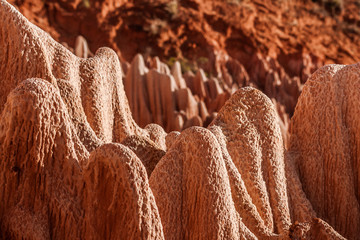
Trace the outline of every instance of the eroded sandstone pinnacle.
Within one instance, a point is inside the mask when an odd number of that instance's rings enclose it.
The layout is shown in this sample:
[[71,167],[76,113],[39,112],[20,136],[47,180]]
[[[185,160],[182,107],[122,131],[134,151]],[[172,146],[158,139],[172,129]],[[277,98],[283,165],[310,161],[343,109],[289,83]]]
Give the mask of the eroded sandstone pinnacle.
[[[285,150],[276,110],[271,100],[258,90],[250,87],[240,89],[225,103],[208,128],[192,127],[181,132],[166,133],[160,126],[153,123],[141,129],[133,120],[122,82],[122,68],[115,52],[106,48],[99,49],[93,57],[85,59],[77,57],[27,20],[5,1],[1,0],[0,11],[1,26],[0,35],[0,69],[2,85],[0,92],[0,200],[0,234],[3,239],[345,239],[360,239],[359,176],[358,126],[360,65],[342,66],[325,66],[312,75],[305,85],[291,123],[289,150]],[[156,81],[163,87],[182,86],[181,77],[173,78],[154,72],[148,74],[147,81]],[[140,83],[129,82],[126,84],[138,84],[138,90],[142,92]],[[128,74],[136,74],[135,70],[129,69]],[[131,104],[147,104],[135,101]]]

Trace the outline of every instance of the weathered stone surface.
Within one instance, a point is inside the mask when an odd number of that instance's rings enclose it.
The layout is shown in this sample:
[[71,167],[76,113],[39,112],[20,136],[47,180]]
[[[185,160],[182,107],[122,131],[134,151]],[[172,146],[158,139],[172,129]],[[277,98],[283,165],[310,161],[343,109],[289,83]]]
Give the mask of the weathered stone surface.
[[145,81],[145,75],[148,71],[148,68],[146,68],[143,57],[139,54],[134,57],[134,58],[131,64],[124,81],[125,90],[128,94],[129,103],[133,116],[134,120],[142,127],[143,127],[147,124],[152,122],[152,117],[150,112],[150,108],[148,98],[147,85]]
[[126,146],[136,154],[137,156],[142,162],[146,169],[148,176],[149,177],[157,164],[161,158],[165,155],[165,151],[161,149],[153,142],[150,139],[134,135],[126,138],[121,143]]
[[[35,77],[44,79],[54,85],[60,92],[66,103],[81,100],[76,104],[72,103],[68,107],[70,113],[87,120],[88,124],[84,123],[84,120],[78,119],[78,126],[86,129],[90,124],[91,130],[86,130],[88,136],[93,131],[100,140],[105,142],[114,141],[120,141],[127,136],[135,133],[146,134],[136,124],[132,118],[121,80],[122,76],[118,58],[112,50],[105,48],[99,49],[93,58],[81,59],[75,56],[61,45],[53,40],[50,36],[30,23],[10,5],[5,1],[1,1],[0,16],[2,20],[2,29],[0,33],[1,44],[0,53],[0,60],[3,86],[0,90],[0,110],[3,110],[6,99],[11,90],[15,88],[20,82],[26,79]],[[9,37],[11,36],[23,36],[21,37]]]
[[[153,196],[148,184],[147,175],[143,164],[130,149],[118,144],[103,145],[95,150],[90,154],[77,136],[75,128],[68,114],[59,92],[52,84],[40,79],[30,79],[25,81],[14,90],[10,94],[1,117],[1,155],[3,160],[0,165],[2,173],[0,181],[4,183],[0,195],[3,203],[0,212],[2,237],[14,239],[28,238],[33,239],[67,238],[71,239],[108,238],[116,239],[131,238],[157,239],[163,236],[161,223]],[[126,218],[127,225],[123,225]]]
[[[360,19],[359,15],[360,5],[355,1],[309,1],[290,1],[286,2],[265,0],[251,1],[228,0],[224,1],[214,0],[202,1],[142,0],[132,1],[128,0],[74,1],[9,0],[30,20],[48,32],[59,42],[64,42],[76,51],[82,44],[76,44],[79,34],[87,39],[91,51],[95,52],[100,46],[111,46],[123,62],[124,77],[127,72],[125,61],[131,61],[139,53],[143,54],[149,69],[154,69],[162,73],[173,75],[178,87],[193,89],[189,84],[185,85],[181,76],[181,71],[204,69],[208,76],[216,77],[221,84],[223,91],[227,92],[226,99],[237,89],[246,86],[252,86],[261,90],[269,97],[277,101],[277,105],[285,107],[286,115],[292,116],[302,85],[313,72],[324,64],[333,63],[351,64],[360,61],[359,30]],[[139,92],[144,92],[142,85],[132,93],[126,92],[137,123],[142,127],[154,121],[154,113],[149,110],[150,103],[143,104],[143,97]],[[214,109],[209,103],[204,101],[210,113],[219,111],[225,101],[221,101]],[[129,94],[134,94],[143,110],[143,115],[138,115],[138,110]],[[178,62],[172,67],[177,71],[170,71],[166,63]],[[184,69],[179,69],[180,62]]]
[[186,84],[185,80],[182,75],[180,62],[176,61],[173,66],[171,72],[176,82],[177,87],[180,88],[186,88]]
[[[87,165],[84,169],[84,196],[82,201],[85,212],[83,231],[83,239],[163,239],[163,232],[160,218],[153,194],[149,186],[147,175],[144,165],[141,162],[131,150],[120,144],[111,144],[104,145],[92,152]],[[136,153],[144,157],[143,153],[138,152]]]
[[[240,237],[239,228],[239,218],[232,200],[230,186],[222,156],[220,147],[215,138],[209,131],[203,128],[193,127],[182,132],[177,138],[168,152],[161,160],[150,178],[150,185],[155,197],[164,228],[164,235],[166,239],[204,239],[235,239]],[[212,206],[210,209],[202,206]]]
[[[27,237],[31,239],[67,238],[75,239],[81,237],[78,229],[70,226],[75,226],[82,217],[81,199],[76,196],[80,186],[81,166],[86,163],[89,153],[79,139],[67,113],[65,105],[61,99],[59,92],[48,82],[38,79],[30,79],[25,81],[10,93],[1,115],[0,137],[1,141],[1,186],[0,197],[2,204],[0,212],[1,224],[1,237],[19,239]],[[16,226],[23,226],[18,230]],[[15,226],[11,224],[17,222]]]
[[[92,58],[79,58],[29,22],[5,1],[1,0],[0,11],[0,70],[2,87],[0,91],[0,238],[5,239],[346,239],[359,239],[360,224],[358,140],[360,131],[358,117],[360,111],[359,98],[360,65],[330,65],[322,68],[312,75],[305,85],[291,122],[290,139],[284,142],[281,132],[287,127],[286,106],[280,100],[286,100],[289,92],[300,95],[301,79],[287,76],[275,62],[260,55],[254,57],[253,62],[259,72],[255,82],[263,87],[273,99],[251,87],[242,88],[230,95],[235,89],[230,71],[242,66],[218,65],[224,75],[228,75],[224,83],[209,79],[200,71],[197,76],[185,75],[185,88],[181,87],[181,81],[172,77],[169,70],[157,58],[149,60],[154,69],[147,69],[141,55],[137,56],[130,67],[123,72],[117,55],[107,48],[100,48]],[[159,118],[165,125],[180,129],[190,127],[185,130],[168,134],[158,124],[147,124],[143,130],[133,120],[122,82],[122,73],[126,71],[125,87],[136,91],[131,103],[138,118],[153,119],[152,108],[166,118]],[[297,60],[289,63],[289,68],[308,74]],[[203,124],[212,121],[208,128],[190,126]],[[155,92],[157,85],[161,92],[157,99]],[[149,96],[155,101],[149,105]],[[290,90],[284,92],[281,86]]]
[[[89,239],[93,238],[132,239],[163,239],[163,231],[156,204],[149,185],[145,167],[134,153],[123,145],[105,142],[120,141],[133,134],[140,136],[156,135],[138,127],[132,118],[122,84],[120,64],[114,52],[108,49],[100,49],[92,59],[81,59],[75,56],[53,40],[45,33],[31,24],[5,1],[1,1],[0,12],[3,22],[0,36],[2,53],[0,57],[2,81],[0,126],[1,184],[0,198],[2,202],[0,213],[1,239]],[[9,37],[8,33],[15,34],[13,38]],[[165,135],[163,141],[165,146]]]
[[359,154],[357,150],[359,143],[359,126],[358,117],[360,109],[359,100],[360,96],[358,90],[360,85],[359,78],[360,69],[359,64],[346,66],[340,65],[331,65],[323,67],[314,73],[305,85],[301,95],[293,118],[291,122],[290,153],[294,160],[299,171],[300,181],[302,182],[304,191],[318,216],[328,222],[337,232],[350,239],[358,239],[360,230],[360,213],[359,200],[360,196],[359,181]]
[[229,172],[230,180],[234,195],[234,200],[245,225],[256,235],[264,236],[274,234],[283,234],[288,228],[291,222],[287,197],[284,158],[284,152],[282,139],[279,127],[276,120],[276,112],[270,100],[259,91],[251,88],[243,88],[234,94],[221,110],[211,124],[209,128],[215,135],[221,145],[225,161]]

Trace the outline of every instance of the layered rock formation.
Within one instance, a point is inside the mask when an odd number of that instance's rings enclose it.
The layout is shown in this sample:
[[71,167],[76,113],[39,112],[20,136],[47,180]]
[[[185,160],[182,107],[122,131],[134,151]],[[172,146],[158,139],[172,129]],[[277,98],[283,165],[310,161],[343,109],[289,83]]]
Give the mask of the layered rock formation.
[[[359,65],[323,67],[311,76],[304,88],[291,123],[291,134],[288,151],[284,146],[276,107],[268,97],[258,90],[248,87],[237,90],[219,111],[208,128],[192,127],[181,132],[166,133],[159,125],[151,124],[141,128],[133,120],[122,81],[122,70],[116,54],[111,49],[103,48],[87,59],[77,57],[41,30],[30,23],[5,1],[1,0],[0,9],[1,28],[0,35],[0,71],[3,86],[0,97],[0,184],[0,237],[4,239],[238,239],[359,239],[359,165],[357,159],[357,129]],[[179,89],[187,89],[180,80],[169,76],[165,67],[147,71],[139,56],[127,72],[128,78],[147,79],[167,87],[175,86]],[[127,82],[141,93],[147,93],[140,82]],[[134,101],[135,107],[147,103]],[[134,66],[144,66],[134,71]],[[155,99],[161,97],[152,93]]]

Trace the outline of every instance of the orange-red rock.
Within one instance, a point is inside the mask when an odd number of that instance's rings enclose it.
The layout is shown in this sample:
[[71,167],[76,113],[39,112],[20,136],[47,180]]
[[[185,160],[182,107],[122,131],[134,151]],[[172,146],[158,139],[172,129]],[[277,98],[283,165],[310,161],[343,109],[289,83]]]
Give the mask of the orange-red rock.
[[[254,64],[259,73],[254,84],[262,85],[273,99],[251,87],[241,88],[234,93],[233,78],[223,65],[217,65],[229,78],[217,83],[210,94],[207,76],[203,75],[185,77],[186,88],[180,87],[180,80],[172,77],[169,70],[157,59],[148,63],[152,69],[147,69],[141,55],[136,57],[129,69],[123,70],[116,54],[107,48],[100,48],[92,58],[79,58],[28,21],[5,1],[0,1],[0,18],[2,22],[0,34],[0,69],[2,85],[0,92],[0,200],[0,238],[8,239],[228,239],[359,239],[360,214],[359,201],[359,170],[358,151],[359,75],[360,65],[328,65],[315,72],[305,84],[291,122],[290,139],[286,140],[288,151],[284,146],[281,130],[286,127],[285,100],[292,94],[300,94],[301,78],[289,75],[274,59],[255,55]],[[122,82],[123,71],[129,80],[125,88],[135,90],[131,103],[140,122],[144,110],[146,118],[152,119],[151,106],[166,116],[165,123],[190,128],[180,132],[167,133],[158,124],[148,124],[142,130],[133,119]],[[307,74],[299,62],[290,57],[289,68]],[[162,90],[157,101],[150,103],[147,93],[156,99],[155,86]],[[204,99],[211,94],[216,96],[214,106]],[[190,126],[203,124],[204,120],[212,121],[208,128]],[[217,64],[226,59],[226,55],[218,54]],[[277,11],[270,4],[263,11]],[[146,85],[148,75],[153,88]],[[191,7],[203,6],[199,1]],[[107,5],[102,5],[106,16]],[[246,25],[251,27],[251,20],[247,20]]]
[[293,118],[291,122],[290,145],[289,150],[299,171],[300,178],[305,193],[319,217],[325,220],[337,231],[342,235],[350,239],[359,239],[360,224],[359,189],[359,177],[358,146],[359,133],[358,115],[360,107],[358,90],[360,69],[359,64],[349,65],[331,65],[323,67],[314,73],[305,85]]

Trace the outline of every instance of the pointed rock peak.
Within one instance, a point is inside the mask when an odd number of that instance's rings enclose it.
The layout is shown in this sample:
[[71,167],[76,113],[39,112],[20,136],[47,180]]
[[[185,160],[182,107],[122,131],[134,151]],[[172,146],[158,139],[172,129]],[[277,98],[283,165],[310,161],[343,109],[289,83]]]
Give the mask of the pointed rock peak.
[[172,67],[171,72],[173,76],[177,76],[179,77],[181,76],[182,78],[181,66],[179,62],[180,61],[175,61],[175,62]]
[[156,56],[153,60],[154,65],[152,67],[159,71],[161,70],[161,62],[158,56]]
[[186,84],[185,80],[182,75],[181,68],[181,66],[179,62],[177,60],[172,67],[172,68],[171,72],[175,80],[176,84],[178,88],[186,88]]
[[148,68],[146,67],[144,59],[142,55],[141,54],[137,54],[133,59],[132,63],[131,61],[131,65],[130,69],[134,69],[132,70],[135,71],[139,72],[140,75],[144,75],[143,74],[148,72]]
[[74,54],[79,57],[83,58],[87,58],[94,55],[90,52],[90,50],[87,41],[83,36],[79,35],[76,39],[75,43]]
[[145,130],[147,131],[148,135],[148,136],[157,146],[163,150],[166,150],[166,146],[165,139],[167,134],[162,127],[157,124],[149,124],[145,126]]
[[207,80],[206,74],[205,74],[204,70],[200,68],[197,72],[196,74],[196,78],[204,82],[208,81]]

